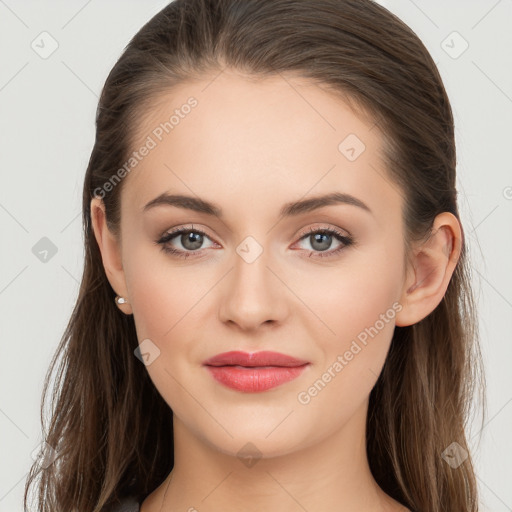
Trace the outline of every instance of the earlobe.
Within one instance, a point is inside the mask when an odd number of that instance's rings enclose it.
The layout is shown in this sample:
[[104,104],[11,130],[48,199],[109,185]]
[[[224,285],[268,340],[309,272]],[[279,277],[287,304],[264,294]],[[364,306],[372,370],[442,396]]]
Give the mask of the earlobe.
[[404,285],[401,299],[402,309],[396,316],[396,326],[402,326],[413,325],[429,315],[438,305],[444,297],[454,270],[459,259],[462,241],[462,232],[460,223],[454,215],[448,212],[444,212],[435,217],[430,236],[417,247],[413,248],[413,255]]
[[91,220],[95,238],[100,250],[103,264],[107,278],[110,284],[117,295],[126,298],[127,301],[121,304],[116,302],[122,311],[128,314],[132,313],[131,308],[128,301],[128,291],[126,286],[124,270],[122,264],[121,251],[120,242],[114,233],[111,232],[107,225],[105,207],[102,200],[96,197],[91,200],[90,211],[91,209]]

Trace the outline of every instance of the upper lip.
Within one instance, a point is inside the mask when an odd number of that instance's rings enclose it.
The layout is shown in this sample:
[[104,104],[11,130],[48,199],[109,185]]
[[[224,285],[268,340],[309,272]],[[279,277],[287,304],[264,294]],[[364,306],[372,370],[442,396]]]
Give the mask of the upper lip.
[[215,366],[237,365],[247,367],[275,366],[280,367],[294,367],[301,366],[308,363],[308,361],[303,360],[277,352],[269,351],[262,351],[254,353],[250,353],[239,351],[230,351],[215,355],[203,362],[204,365]]

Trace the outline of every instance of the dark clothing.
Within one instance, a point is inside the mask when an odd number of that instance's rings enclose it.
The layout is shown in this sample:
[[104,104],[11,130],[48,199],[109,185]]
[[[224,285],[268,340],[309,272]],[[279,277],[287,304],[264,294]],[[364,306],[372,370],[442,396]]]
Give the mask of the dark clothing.
[[113,509],[112,510],[111,512],[139,512],[140,510],[140,506],[138,502],[135,498],[126,498],[120,505]]

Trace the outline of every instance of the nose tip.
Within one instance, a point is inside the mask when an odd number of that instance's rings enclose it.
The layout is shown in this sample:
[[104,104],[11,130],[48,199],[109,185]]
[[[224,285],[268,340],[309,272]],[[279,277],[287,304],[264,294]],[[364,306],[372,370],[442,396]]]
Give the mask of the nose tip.
[[[219,313],[221,321],[237,324],[245,330],[254,330],[263,324],[271,326],[283,319],[286,312],[282,294],[283,285],[266,263],[262,251],[253,261],[252,259],[256,254],[253,242],[247,241],[248,252],[244,255],[250,254],[252,262],[248,262],[247,258],[238,255],[231,275],[226,277],[225,293]],[[243,245],[238,247],[244,249]]]

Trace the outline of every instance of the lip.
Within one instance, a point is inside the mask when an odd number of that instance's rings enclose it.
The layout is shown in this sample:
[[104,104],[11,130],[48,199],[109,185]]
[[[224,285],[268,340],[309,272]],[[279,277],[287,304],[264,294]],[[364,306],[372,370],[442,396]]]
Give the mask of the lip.
[[273,388],[295,379],[301,374],[309,364],[309,362],[276,352],[266,351],[251,353],[232,351],[219,354],[207,360],[203,363],[214,379],[225,386],[238,391],[249,393],[262,392]]
[[247,367],[261,367],[265,366],[280,367],[297,367],[308,363],[308,361],[303,360],[277,352],[269,351],[262,351],[254,353],[250,353],[239,351],[230,351],[215,355],[203,362],[204,365],[213,366],[233,366],[235,365]]

